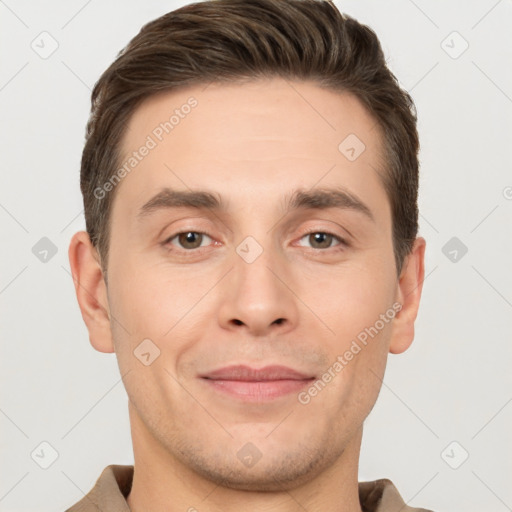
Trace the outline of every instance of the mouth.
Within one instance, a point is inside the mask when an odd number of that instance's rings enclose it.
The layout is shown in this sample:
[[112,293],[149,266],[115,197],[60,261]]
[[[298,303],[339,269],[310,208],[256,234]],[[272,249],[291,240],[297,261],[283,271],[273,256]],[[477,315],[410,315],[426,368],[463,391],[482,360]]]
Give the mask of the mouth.
[[285,396],[291,393],[297,393],[312,382],[315,377],[284,366],[268,366],[258,369],[243,364],[221,368],[200,376],[203,381],[214,390],[221,393],[243,401],[249,401],[258,402],[270,400]]

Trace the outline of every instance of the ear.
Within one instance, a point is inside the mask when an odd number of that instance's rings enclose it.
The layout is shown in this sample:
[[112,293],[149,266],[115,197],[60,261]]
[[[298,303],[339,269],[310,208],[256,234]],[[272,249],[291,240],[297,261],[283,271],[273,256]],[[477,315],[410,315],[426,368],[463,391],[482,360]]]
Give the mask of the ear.
[[414,323],[417,316],[420,301],[424,278],[424,257],[426,242],[424,238],[418,237],[415,241],[411,251],[404,261],[404,265],[399,279],[396,299],[402,306],[401,310],[397,313],[393,321],[393,325],[392,338],[390,343],[389,352],[395,354],[401,353],[408,349],[414,338]]
[[88,329],[90,342],[93,347],[100,352],[110,353],[114,351],[114,347],[110,323],[110,315],[106,285],[100,263],[100,259],[96,249],[92,244],[87,231],[79,231],[72,237],[68,251],[68,255],[77,298],[83,319]]

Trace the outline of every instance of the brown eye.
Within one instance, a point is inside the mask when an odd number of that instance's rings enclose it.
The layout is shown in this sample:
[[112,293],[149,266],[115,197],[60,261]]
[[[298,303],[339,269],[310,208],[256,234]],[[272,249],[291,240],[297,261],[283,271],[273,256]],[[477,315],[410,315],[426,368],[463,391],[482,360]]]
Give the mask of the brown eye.
[[[343,248],[347,245],[345,241],[341,238],[331,233],[325,232],[317,231],[304,234],[300,240],[307,239],[309,246],[314,249],[324,249],[339,248]],[[338,244],[332,242],[336,242],[337,240]],[[304,246],[303,243],[299,245]]]
[[189,249],[187,250],[195,249],[201,247],[203,241],[210,238],[209,236],[203,233],[187,231],[188,232],[184,232],[178,233],[167,240],[165,243],[174,245],[176,244],[171,244],[173,240],[177,239],[178,243],[178,248]]
[[202,238],[202,234],[195,232],[185,232],[187,233],[182,233],[178,235],[178,239],[180,244],[185,248],[193,249],[199,247],[201,244]]
[[313,233],[309,235],[309,240],[314,248],[330,248],[331,244],[334,237],[327,233],[317,232],[319,233]]

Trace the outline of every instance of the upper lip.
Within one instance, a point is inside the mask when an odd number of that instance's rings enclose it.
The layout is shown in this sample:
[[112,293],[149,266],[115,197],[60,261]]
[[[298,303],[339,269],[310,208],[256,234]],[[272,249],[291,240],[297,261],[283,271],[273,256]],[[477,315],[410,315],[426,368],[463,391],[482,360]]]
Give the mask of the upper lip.
[[277,365],[266,366],[258,369],[245,365],[233,365],[211,371],[205,374],[200,377],[216,380],[251,381],[263,381],[286,380],[300,380],[311,379],[313,375],[308,375],[288,367]]

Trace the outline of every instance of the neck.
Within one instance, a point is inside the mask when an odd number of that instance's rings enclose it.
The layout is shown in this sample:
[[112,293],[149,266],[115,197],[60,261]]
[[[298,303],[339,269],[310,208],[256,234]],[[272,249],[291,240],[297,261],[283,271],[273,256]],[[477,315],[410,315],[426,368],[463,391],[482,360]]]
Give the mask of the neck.
[[152,436],[129,401],[129,411],[134,454],[134,473],[131,491],[127,499],[131,512],[142,512],[149,510],[156,512],[238,512],[242,509],[258,512],[295,512],[299,509],[311,512],[361,512],[358,491],[358,462],[362,436],[362,427],[351,438],[341,456],[331,465],[299,485],[283,485],[281,490],[269,491],[236,489],[215,483],[205,478],[187,466],[162,446],[160,442]]

